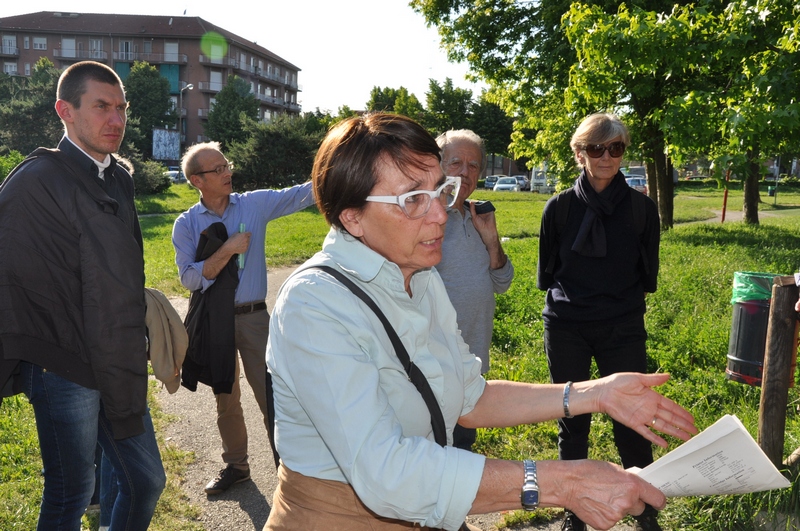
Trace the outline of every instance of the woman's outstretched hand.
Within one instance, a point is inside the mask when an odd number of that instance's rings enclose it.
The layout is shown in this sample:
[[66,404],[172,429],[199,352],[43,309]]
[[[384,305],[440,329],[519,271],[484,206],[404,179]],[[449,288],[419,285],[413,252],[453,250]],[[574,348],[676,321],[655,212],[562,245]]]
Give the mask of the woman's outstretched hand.
[[685,441],[698,432],[692,415],[680,405],[651,389],[666,382],[671,377],[667,374],[618,373],[595,381],[597,385],[597,410],[605,413],[634,430],[653,443],[667,448],[667,441],[656,434],[654,430]]

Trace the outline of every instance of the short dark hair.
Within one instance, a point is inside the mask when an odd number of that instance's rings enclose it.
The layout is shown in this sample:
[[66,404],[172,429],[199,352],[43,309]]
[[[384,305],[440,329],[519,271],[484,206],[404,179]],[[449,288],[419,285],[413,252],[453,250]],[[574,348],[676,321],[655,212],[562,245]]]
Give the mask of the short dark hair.
[[323,141],[317,153],[312,171],[312,181],[318,209],[325,217],[328,224],[338,229],[345,230],[339,219],[342,212],[349,208],[361,209],[365,206],[367,197],[378,181],[377,167],[382,159],[392,163],[402,170],[412,167],[425,169],[420,157],[432,155],[440,160],[440,149],[433,137],[418,123],[404,116],[386,113],[371,113],[363,116],[356,116],[341,122],[332,128]]
[[82,61],[69,66],[60,76],[57,87],[57,98],[66,101],[76,108],[80,108],[81,98],[86,91],[86,85],[87,81],[91,80],[115,86],[118,86],[124,90],[123,83],[115,71],[106,65],[92,61]]

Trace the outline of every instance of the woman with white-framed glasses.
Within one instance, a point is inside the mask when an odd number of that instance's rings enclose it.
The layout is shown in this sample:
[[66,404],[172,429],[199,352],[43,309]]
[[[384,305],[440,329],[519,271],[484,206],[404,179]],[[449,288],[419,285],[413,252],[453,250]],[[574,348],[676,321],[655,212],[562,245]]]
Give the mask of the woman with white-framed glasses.
[[[537,287],[547,292],[543,312],[545,349],[552,383],[589,381],[594,359],[601,377],[623,372],[648,372],[645,323],[645,293],[656,291],[659,262],[660,229],[657,207],[650,198],[629,187],[620,168],[630,138],[627,126],[614,114],[599,113],[588,116],[575,131],[570,144],[581,172],[573,187],[550,199],[544,209],[541,221]],[[588,454],[591,414],[559,419],[559,457],[563,460],[587,459]],[[644,468],[653,461],[651,442],[616,420],[613,424],[614,437],[623,466]],[[657,511],[649,505],[635,522],[635,530],[658,531]],[[575,512],[567,510],[561,531],[585,531],[586,524]]]
[[316,203],[331,228],[320,252],[299,268],[280,288],[270,326],[266,363],[273,378],[276,437],[281,463],[266,530],[323,529],[327,531],[429,529],[462,529],[466,515],[540,506],[573,506],[597,528],[606,528],[628,513],[638,514],[647,503],[661,507],[666,499],[657,489],[618,467],[604,462],[510,461],[490,459],[452,446],[452,431],[457,422],[469,428],[508,426],[557,418],[567,412],[605,411],[629,423],[656,443],[666,444],[650,427],[684,439],[695,431],[691,415],[650,388],[667,380],[667,375],[627,375],[575,385],[565,393],[563,385],[539,385],[483,380],[480,360],[470,353],[459,332],[454,309],[435,266],[440,259],[448,208],[459,194],[460,178],[447,176],[441,170],[438,144],[422,126],[404,116],[378,113],[347,119],[331,129],[319,149],[312,172]]

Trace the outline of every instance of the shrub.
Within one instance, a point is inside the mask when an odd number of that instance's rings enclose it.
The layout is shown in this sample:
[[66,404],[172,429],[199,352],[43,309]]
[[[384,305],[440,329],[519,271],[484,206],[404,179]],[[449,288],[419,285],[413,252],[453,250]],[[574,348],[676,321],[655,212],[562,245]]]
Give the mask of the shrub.
[[11,150],[6,156],[0,156],[0,183],[4,180],[14,167],[16,167],[26,157],[19,152]]
[[169,177],[165,174],[166,168],[161,163],[154,161],[142,161],[134,158],[132,162],[134,171],[133,176],[135,191],[136,195],[147,195],[158,194],[168,190],[171,184]]

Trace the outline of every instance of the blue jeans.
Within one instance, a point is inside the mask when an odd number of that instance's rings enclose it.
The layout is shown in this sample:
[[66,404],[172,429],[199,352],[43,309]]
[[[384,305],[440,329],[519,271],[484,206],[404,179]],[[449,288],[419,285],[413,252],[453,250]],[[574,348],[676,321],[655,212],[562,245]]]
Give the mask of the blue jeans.
[[[593,357],[600,375],[606,376],[620,372],[647,372],[646,333],[643,316],[638,316],[613,326],[588,326],[580,323],[568,329],[545,329],[544,342],[552,383],[564,383],[568,381],[585,381],[591,379],[591,367]],[[558,440],[559,458],[563,460],[586,459],[588,454],[591,414],[584,414],[570,419],[562,418],[558,420],[559,434]],[[643,468],[653,462],[651,443],[633,430],[616,421],[612,421],[614,439],[624,468],[635,466]]]
[[110,423],[104,414],[99,391],[86,388],[26,362],[20,362],[22,388],[34,409],[44,470],[44,488],[37,530],[80,531],[82,516],[94,493],[96,448],[99,443],[112,466],[119,491],[114,504],[110,524],[110,531],[130,531],[147,529],[166,480],[149,412],[144,415],[145,433],[117,441],[113,438]]

